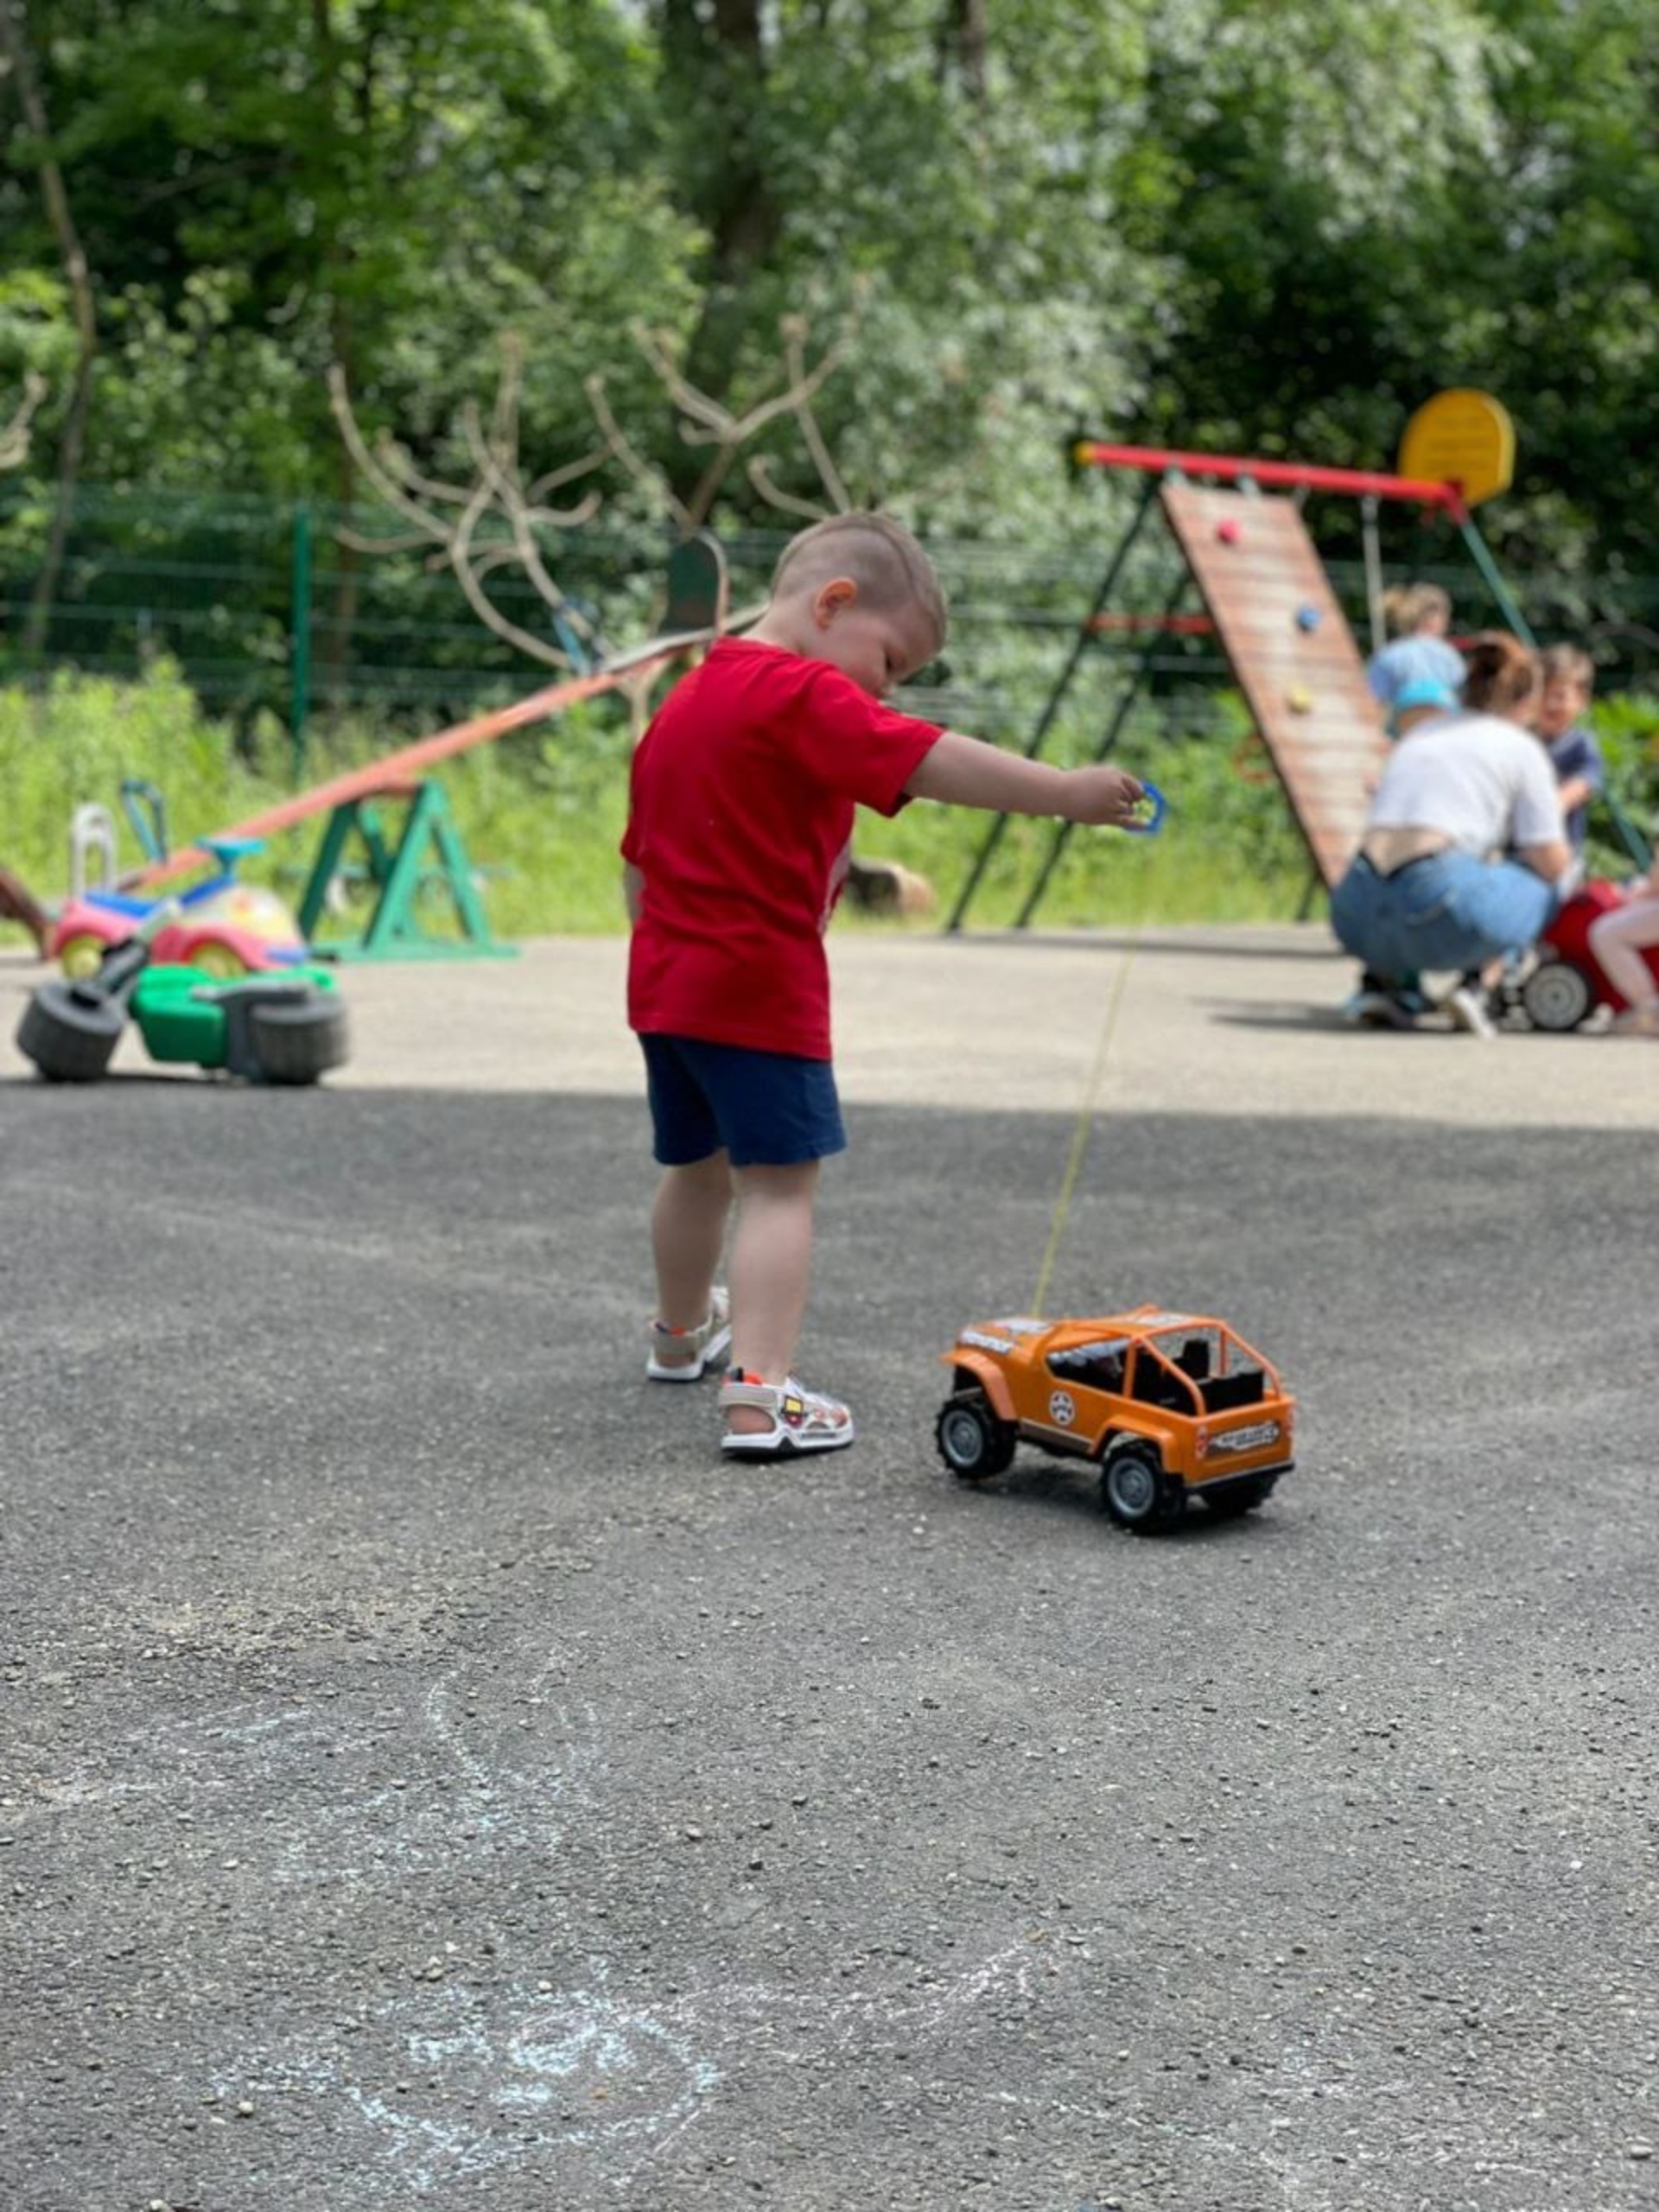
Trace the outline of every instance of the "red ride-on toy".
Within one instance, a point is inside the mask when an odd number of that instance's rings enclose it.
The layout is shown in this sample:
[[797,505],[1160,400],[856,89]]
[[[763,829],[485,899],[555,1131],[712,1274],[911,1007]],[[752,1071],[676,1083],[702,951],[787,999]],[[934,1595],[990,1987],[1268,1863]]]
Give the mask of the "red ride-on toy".
[[[1563,904],[1537,944],[1538,963],[1518,987],[1517,1001],[1534,1028],[1561,1034],[1577,1028],[1599,1007],[1620,1012],[1626,1003],[1595,959],[1589,945],[1589,931],[1600,915],[1624,904],[1624,895],[1618,885],[1599,878],[1587,882]],[[1642,955],[1659,981],[1659,947],[1649,947]]]
[[[262,849],[263,839],[225,836],[198,841],[216,863],[215,872],[173,899],[123,893],[111,880],[71,897],[57,918],[45,944],[45,957],[57,959],[70,981],[92,979],[109,949],[124,944],[165,905],[175,917],[148,931],[151,958],[157,963],[190,965],[207,976],[226,980],[252,973],[296,967],[309,957],[296,921],[284,902],[268,888],[240,883],[235,874],[238,860]],[[126,779],[120,788],[123,807],[148,861],[163,861],[168,856],[165,804],[159,789],[142,779]],[[113,833],[105,817],[102,854],[113,877]]]

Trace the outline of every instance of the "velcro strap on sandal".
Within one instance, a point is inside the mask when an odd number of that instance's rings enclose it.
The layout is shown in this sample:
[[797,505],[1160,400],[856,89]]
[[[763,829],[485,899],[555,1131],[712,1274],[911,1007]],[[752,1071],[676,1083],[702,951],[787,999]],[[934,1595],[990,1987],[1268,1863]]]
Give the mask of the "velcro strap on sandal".
[[[735,1407],[748,1407],[779,1418],[782,1411],[782,1402],[791,1386],[779,1386],[747,1379],[735,1380],[729,1377],[721,1384],[718,1402],[722,1411]],[[798,1395],[796,1402],[798,1408],[800,1402]]]

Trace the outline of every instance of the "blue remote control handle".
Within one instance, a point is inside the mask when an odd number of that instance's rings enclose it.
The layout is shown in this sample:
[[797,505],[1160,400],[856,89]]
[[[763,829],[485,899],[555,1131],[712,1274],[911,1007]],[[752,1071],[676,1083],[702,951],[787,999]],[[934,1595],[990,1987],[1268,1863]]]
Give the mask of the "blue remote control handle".
[[1161,827],[1167,810],[1167,803],[1163,793],[1157,786],[1148,782],[1143,785],[1144,797],[1152,802],[1154,811],[1147,820],[1122,825],[1132,834],[1145,836],[1155,835]]

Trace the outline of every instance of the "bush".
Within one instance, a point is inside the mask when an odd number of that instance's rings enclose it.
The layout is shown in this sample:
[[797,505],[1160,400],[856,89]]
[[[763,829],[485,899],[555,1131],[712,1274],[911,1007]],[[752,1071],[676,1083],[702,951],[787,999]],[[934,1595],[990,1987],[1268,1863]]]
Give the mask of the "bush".
[[[142,858],[118,809],[123,778],[144,778],[163,791],[175,846],[274,806],[290,795],[292,763],[288,734],[271,719],[241,734],[204,715],[175,667],[161,660],[130,683],[62,671],[44,692],[0,689],[0,859],[50,902],[66,888],[69,812],[81,800],[97,800],[118,813],[124,865]],[[1241,700],[1212,692],[1144,709],[1128,725],[1116,758],[1164,790],[1171,807],[1165,834],[1149,841],[1085,833],[1070,836],[1034,920],[1048,928],[1290,918],[1307,898],[1312,868]],[[625,820],[631,731],[619,702],[598,701],[444,762],[442,779],[499,935],[610,932],[622,927],[618,847]],[[990,826],[988,817],[919,803],[891,822],[861,817],[860,853],[898,861],[930,877],[940,896],[939,917],[896,926],[931,929],[954,903]],[[1659,702],[1629,695],[1599,702],[1592,717],[1607,753],[1610,790],[1644,830],[1659,812]],[[1035,819],[1010,821],[969,916],[972,927],[1007,925],[1033,883],[1059,825]],[[385,754],[407,741],[365,719],[312,739],[305,773],[313,784]],[[297,901],[323,830],[319,817],[281,835],[244,872]],[[1080,714],[1056,728],[1047,757],[1063,761],[1091,757],[1100,723]],[[1611,874],[1629,873],[1629,860],[1599,838],[1592,864]]]

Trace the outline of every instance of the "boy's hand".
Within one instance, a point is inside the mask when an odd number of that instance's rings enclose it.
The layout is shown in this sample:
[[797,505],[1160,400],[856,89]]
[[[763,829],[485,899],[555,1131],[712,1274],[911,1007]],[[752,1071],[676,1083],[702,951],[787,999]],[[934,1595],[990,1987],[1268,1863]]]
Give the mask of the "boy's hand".
[[1133,776],[1121,769],[1103,765],[1068,771],[1065,794],[1065,818],[1085,826],[1119,826],[1134,820],[1135,805],[1144,796],[1144,786]]

